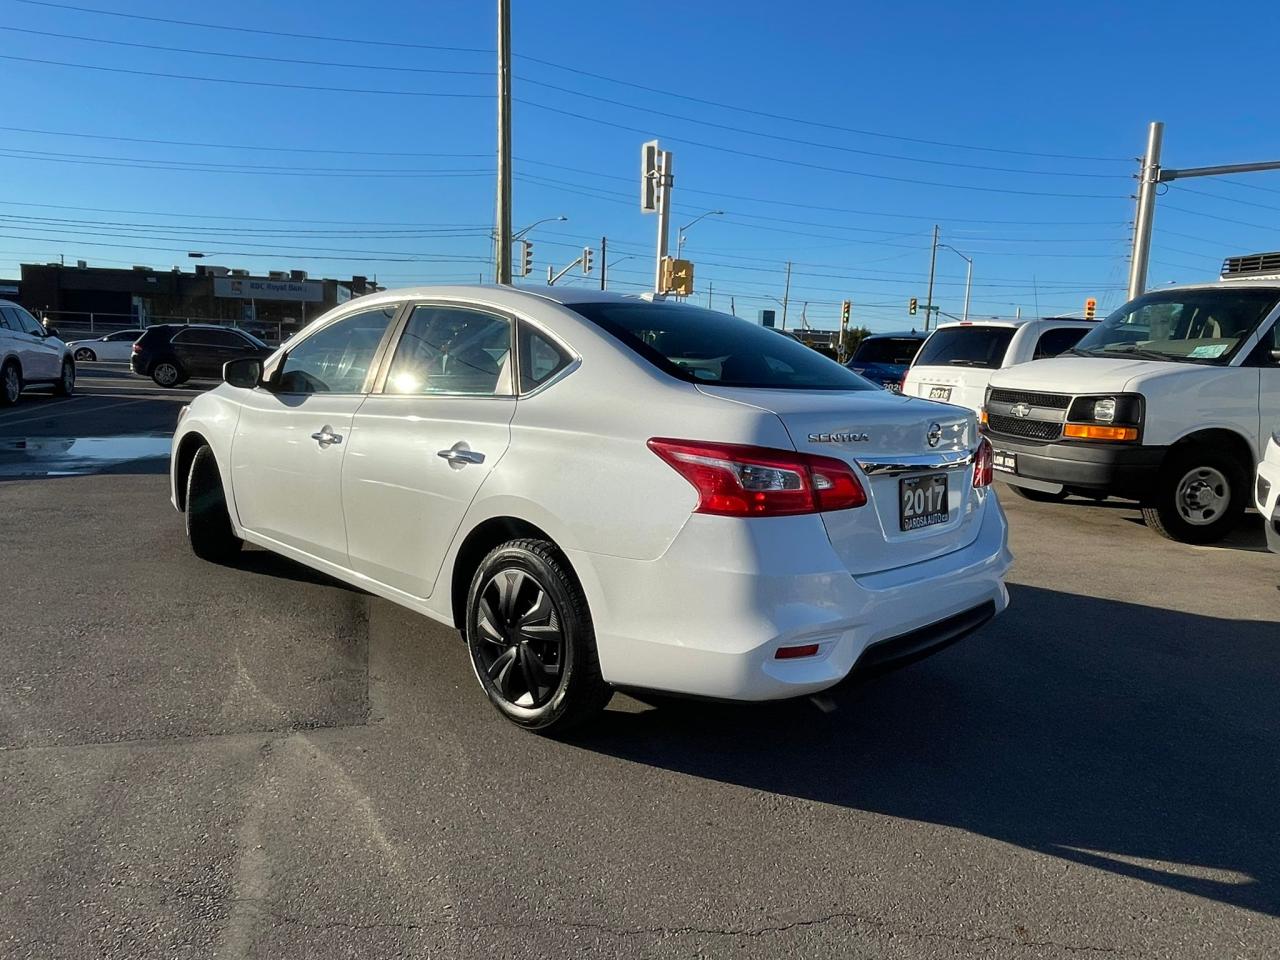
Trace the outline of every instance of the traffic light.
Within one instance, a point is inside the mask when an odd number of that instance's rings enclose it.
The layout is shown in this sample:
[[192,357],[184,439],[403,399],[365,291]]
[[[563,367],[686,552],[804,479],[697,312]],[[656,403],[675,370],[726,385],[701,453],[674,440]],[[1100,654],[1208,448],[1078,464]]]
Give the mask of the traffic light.
[[582,269],[584,274],[590,274],[592,269],[593,261],[593,250],[589,247],[584,247],[582,257]]
[[691,261],[667,257],[663,259],[662,280],[662,293],[689,296],[693,291],[694,266]]
[[916,315],[918,306],[918,299],[914,297],[909,299],[909,315],[914,316]]
[[532,270],[533,261],[532,252],[532,243],[528,240],[521,240],[520,276],[528,276]]
[[1097,302],[1096,298],[1090,297],[1085,300],[1085,319],[1091,321],[1095,319],[1096,313]]
[[841,328],[843,329],[847,328],[850,319],[851,307],[851,302],[847,300],[842,301],[841,314]]

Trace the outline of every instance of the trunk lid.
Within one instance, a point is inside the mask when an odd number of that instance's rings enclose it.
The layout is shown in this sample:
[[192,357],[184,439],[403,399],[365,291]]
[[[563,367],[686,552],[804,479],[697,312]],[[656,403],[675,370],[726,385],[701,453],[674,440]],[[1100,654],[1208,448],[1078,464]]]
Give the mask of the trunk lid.
[[[882,391],[820,392],[715,387],[700,385],[698,389],[710,396],[745,404],[777,415],[798,451],[839,459],[855,467],[868,494],[868,503],[864,507],[821,513],[831,543],[851,574],[862,575],[917,563],[961,549],[975,540],[981,523],[981,508],[973,495],[970,453],[978,444],[977,421],[969,410]],[[902,529],[903,481],[936,473],[946,477],[946,521],[910,530]],[[932,431],[937,443],[928,442]]]

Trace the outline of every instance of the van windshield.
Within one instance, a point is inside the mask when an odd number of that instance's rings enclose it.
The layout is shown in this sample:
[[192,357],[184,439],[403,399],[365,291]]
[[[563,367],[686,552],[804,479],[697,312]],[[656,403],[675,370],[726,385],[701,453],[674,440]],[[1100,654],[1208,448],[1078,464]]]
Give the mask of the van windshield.
[[1120,307],[1080,341],[1073,352],[1088,356],[1123,356],[1141,359],[1221,365],[1228,364],[1243,342],[1276,305],[1278,294],[1273,288],[1233,288],[1224,287],[1150,292]]

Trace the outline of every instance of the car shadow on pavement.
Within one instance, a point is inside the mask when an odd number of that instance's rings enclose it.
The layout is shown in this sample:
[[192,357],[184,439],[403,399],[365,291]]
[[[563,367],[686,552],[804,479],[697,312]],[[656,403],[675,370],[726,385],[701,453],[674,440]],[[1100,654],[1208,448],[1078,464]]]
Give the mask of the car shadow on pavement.
[[324,573],[296,562],[279,554],[263,549],[248,546],[227,565],[249,573],[302,583],[337,588],[347,592],[372,596],[360,588],[329,576]]
[[675,701],[638,713],[613,710],[576,743],[579,747],[682,773],[828,804],[958,828],[1053,856],[1272,915],[1280,915],[1280,832],[1275,828],[1280,765],[1280,626],[1275,622],[1220,619],[1024,586],[1013,586],[1010,611],[975,636],[925,661],[837,691],[819,707],[805,700],[746,707]]

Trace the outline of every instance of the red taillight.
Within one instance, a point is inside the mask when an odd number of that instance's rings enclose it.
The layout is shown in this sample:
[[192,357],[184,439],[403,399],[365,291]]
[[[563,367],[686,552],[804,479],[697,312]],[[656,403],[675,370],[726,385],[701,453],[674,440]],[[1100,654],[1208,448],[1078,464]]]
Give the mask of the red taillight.
[[980,488],[990,486],[993,481],[993,449],[987,437],[982,437],[974,456],[973,488]]
[[691,483],[698,492],[700,498],[694,512],[726,516],[774,516],[830,511],[863,506],[867,501],[865,490],[848,464],[836,459],[788,451],[752,446],[656,438],[648,441],[649,447]]
[[138,354],[142,351],[139,343],[135,342],[132,346],[132,354]]

